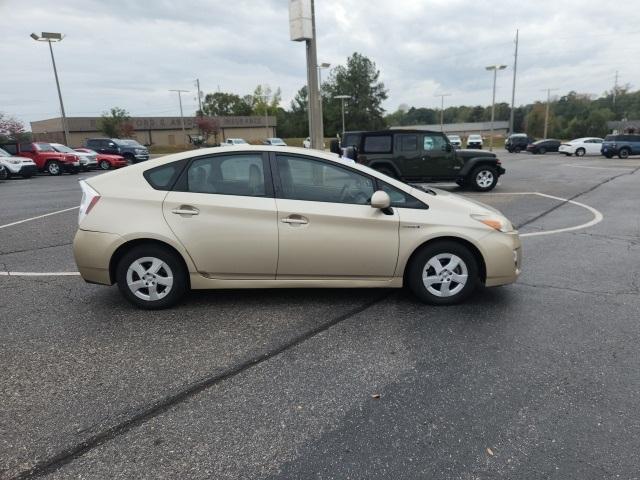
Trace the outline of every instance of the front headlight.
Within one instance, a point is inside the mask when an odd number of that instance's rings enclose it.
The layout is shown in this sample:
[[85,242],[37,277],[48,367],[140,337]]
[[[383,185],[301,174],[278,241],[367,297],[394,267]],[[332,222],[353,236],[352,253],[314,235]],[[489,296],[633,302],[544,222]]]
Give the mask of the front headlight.
[[18,165],[22,163],[22,161],[17,159],[10,159],[9,158],[8,163],[15,165]]
[[513,231],[514,230],[513,226],[509,220],[502,216],[496,215],[490,215],[472,214],[470,217],[494,229],[504,233]]

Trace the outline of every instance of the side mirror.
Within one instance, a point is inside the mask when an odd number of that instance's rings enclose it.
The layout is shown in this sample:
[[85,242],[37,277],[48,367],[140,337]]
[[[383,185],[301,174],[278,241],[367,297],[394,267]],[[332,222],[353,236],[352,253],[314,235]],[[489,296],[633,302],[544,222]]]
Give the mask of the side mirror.
[[390,208],[391,200],[388,194],[381,190],[377,190],[379,191],[374,192],[371,198],[371,202],[370,204],[372,208],[384,210]]

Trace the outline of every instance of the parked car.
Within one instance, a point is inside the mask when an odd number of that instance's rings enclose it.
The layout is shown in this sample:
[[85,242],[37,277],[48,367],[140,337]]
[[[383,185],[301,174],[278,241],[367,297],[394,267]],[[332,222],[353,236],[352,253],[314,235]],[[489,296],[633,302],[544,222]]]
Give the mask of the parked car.
[[621,134],[619,135],[607,135],[604,140],[602,145],[601,152],[606,158],[611,158],[615,155],[618,155],[620,159],[625,159],[632,155],[636,155],[640,154],[640,134]]
[[263,143],[264,145],[283,146],[287,146],[287,145],[281,138],[277,138],[275,137],[273,138],[267,138]]
[[572,140],[566,143],[562,143],[559,148],[559,152],[568,156],[575,155],[580,157],[586,155],[600,155],[603,141],[603,138],[591,137],[585,137]]
[[86,171],[97,168],[97,155],[84,152],[79,152],[68,147],[62,144],[56,143],[49,143],[57,152],[64,153],[72,153],[76,155],[80,158],[80,170]]
[[149,159],[149,152],[147,148],[140,144],[136,140],[130,139],[91,138],[86,141],[86,148],[96,151],[98,153],[123,156],[129,163],[137,163]]
[[494,153],[474,150],[455,150],[449,142],[446,135],[439,131],[409,130],[383,130],[374,132],[358,132],[352,140],[352,145],[358,138],[359,144],[346,147],[345,156],[355,159],[359,163],[365,165],[391,177],[407,182],[425,182],[454,181],[461,186],[466,186],[479,191],[488,191],[496,187],[499,177],[506,172]]
[[520,153],[521,151],[526,150],[527,146],[536,140],[525,133],[515,133],[510,135],[509,135],[505,141],[505,149],[511,153]]
[[20,176],[24,178],[29,178],[37,173],[37,166],[31,159],[18,156],[13,156],[8,152],[1,148],[0,149],[0,167],[4,168],[5,178],[9,178],[13,176]]
[[248,145],[248,142],[241,138],[227,138],[223,144],[221,145]]
[[548,152],[558,152],[561,143],[559,140],[551,139],[543,139],[529,144],[527,147],[527,151],[536,154],[544,154]]
[[311,138],[307,136],[303,142],[303,148],[307,148],[307,149],[311,148]]
[[22,143],[7,143],[0,146],[11,155],[31,159],[35,164],[39,171],[45,171],[54,176],[60,175],[64,172],[71,174],[77,174],[80,169],[80,160],[78,155],[58,152],[48,143],[44,142],[24,142]]
[[494,286],[515,282],[521,270],[521,243],[510,221],[493,208],[444,191],[417,189],[359,164],[345,164],[334,154],[286,147],[242,146],[225,149],[204,149],[167,156],[121,170],[83,180],[78,230],[73,245],[78,271],[87,282],[109,285],[116,283],[125,298],[141,308],[154,309],[172,306],[190,289],[305,287],[324,288],[401,287],[406,284],[421,301],[444,306],[462,301],[480,285]]
[[99,153],[87,148],[77,148],[73,150],[77,151],[75,152],[86,153],[96,155],[98,168],[104,170],[108,170],[111,168],[120,168],[128,165],[127,160],[123,156],[119,155],[115,155],[103,154]]
[[467,137],[467,141],[466,146],[469,149],[482,149],[483,147],[483,139],[481,135],[473,134],[472,134]]
[[9,176],[7,170],[4,166],[5,165],[0,164],[0,181],[5,180],[10,177]]
[[457,149],[462,148],[462,141],[459,135],[448,134],[447,136],[452,146]]

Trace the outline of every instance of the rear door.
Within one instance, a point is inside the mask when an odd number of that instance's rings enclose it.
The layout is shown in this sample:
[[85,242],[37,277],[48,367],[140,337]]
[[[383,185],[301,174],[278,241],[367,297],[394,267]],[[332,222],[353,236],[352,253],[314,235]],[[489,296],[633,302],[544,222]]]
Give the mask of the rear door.
[[278,251],[278,233],[276,207],[268,159],[264,152],[237,153],[213,155],[194,159],[188,166],[175,187],[166,197],[163,206],[164,216],[173,232],[189,253],[199,272],[211,278],[234,279],[275,279]]
[[421,176],[438,178],[443,177],[455,177],[457,174],[456,163],[453,158],[455,154],[443,134],[435,132],[428,132],[424,134],[422,141],[422,153],[423,161],[421,167]]
[[397,211],[387,214],[369,205],[375,184],[373,178],[342,165],[313,157],[280,153],[272,156],[272,164],[278,175],[275,182],[278,217],[279,247],[277,279],[387,279],[393,277],[398,256],[399,234],[399,217]]
[[394,150],[394,157],[402,172],[402,177],[416,177],[421,176],[420,173],[423,168],[424,157],[421,146],[419,142],[422,136],[414,133],[409,134],[398,134],[394,135],[394,140],[393,144]]

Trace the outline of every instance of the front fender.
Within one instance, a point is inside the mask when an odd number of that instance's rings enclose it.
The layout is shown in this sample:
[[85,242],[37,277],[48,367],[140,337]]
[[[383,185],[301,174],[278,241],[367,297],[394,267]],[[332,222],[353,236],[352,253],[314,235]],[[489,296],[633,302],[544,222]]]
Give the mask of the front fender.
[[476,167],[480,165],[492,165],[498,169],[499,174],[503,174],[505,170],[501,167],[499,167],[497,158],[493,157],[474,157],[468,160],[466,160],[464,165],[459,172],[459,176],[465,177]]

